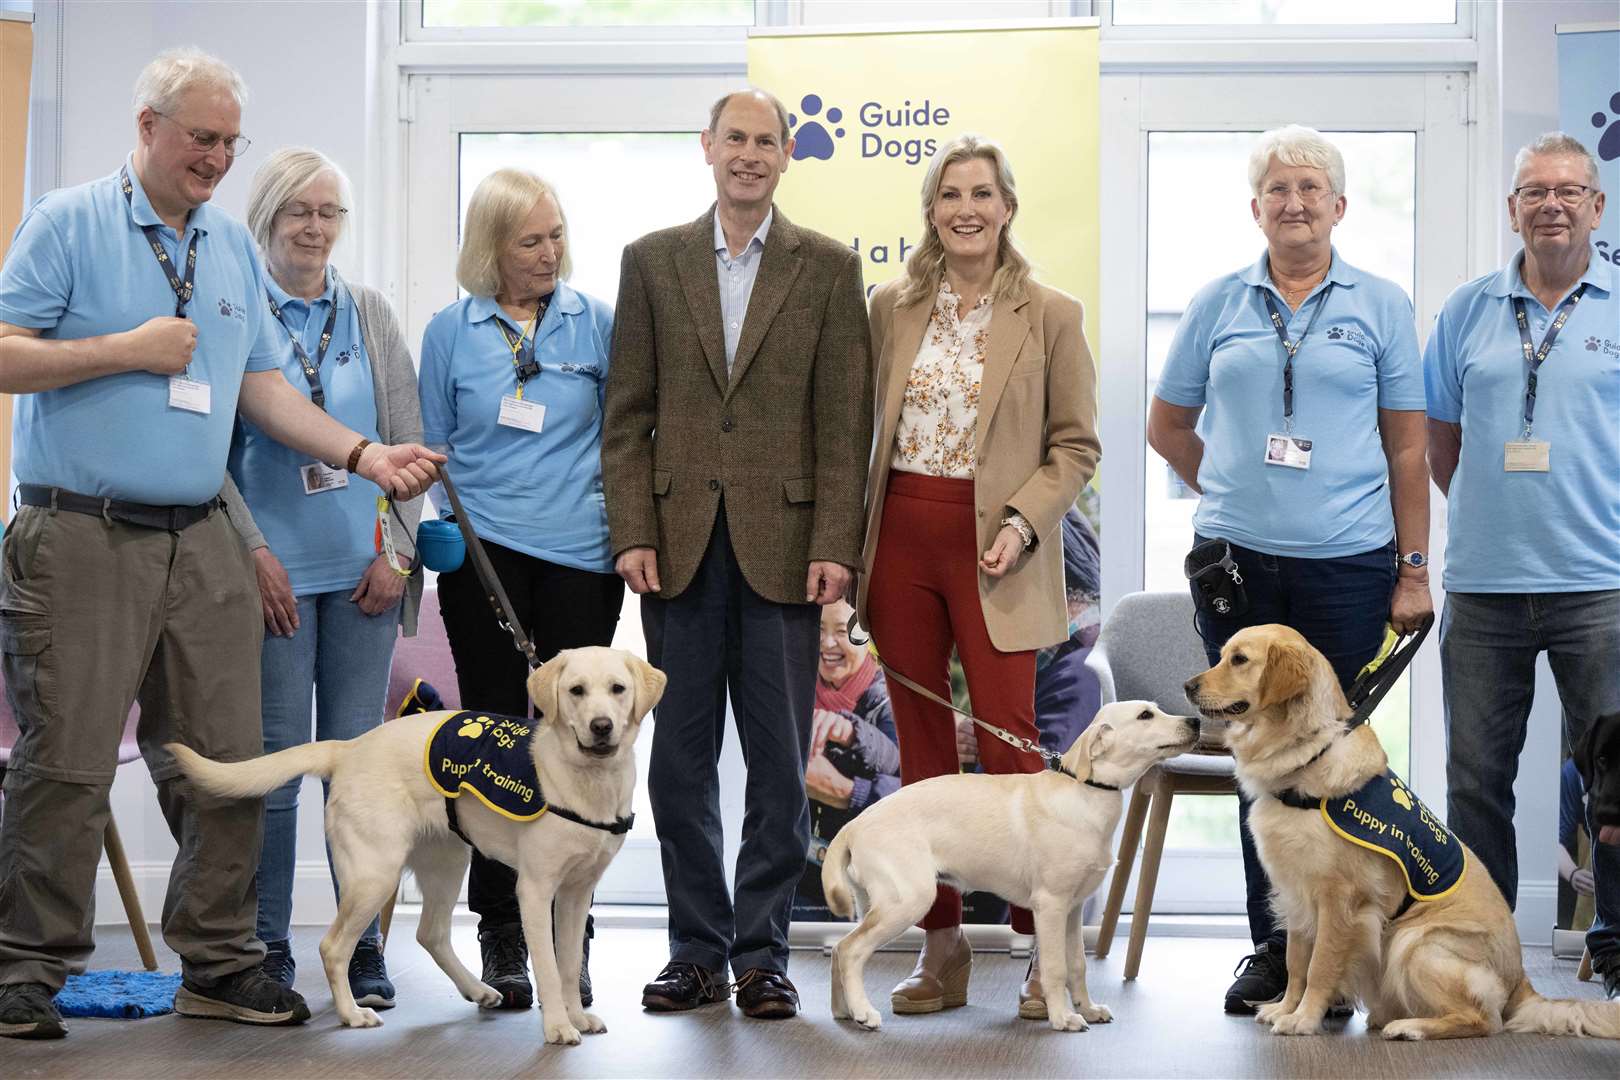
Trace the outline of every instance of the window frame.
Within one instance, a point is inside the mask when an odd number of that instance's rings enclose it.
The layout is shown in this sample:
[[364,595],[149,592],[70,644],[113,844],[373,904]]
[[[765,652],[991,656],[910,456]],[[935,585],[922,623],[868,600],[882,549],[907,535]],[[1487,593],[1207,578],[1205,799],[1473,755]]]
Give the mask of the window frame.
[[730,25],[612,24],[568,26],[493,27],[463,26],[429,27],[424,24],[424,0],[401,0],[398,10],[401,41],[408,43],[446,43],[477,45],[512,43],[563,45],[591,42],[682,44],[687,43],[725,43],[743,47],[749,30],[756,27],[786,23],[788,0],[754,0],[754,20],[752,24]]
[[1370,43],[1472,41],[1477,35],[1476,3],[1471,0],[1457,0],[1457,17],[1453,23],[1230,24],[1115,24],[1114,19],[1115,0],[1095,0],[1096,12],[1100,20],[1104,39],[1121,42],[1178,40],[1203,46],[1213,41],[1243,42],[1252,45],[1267,42],[1323,42],[1340,45],[1355,42]]

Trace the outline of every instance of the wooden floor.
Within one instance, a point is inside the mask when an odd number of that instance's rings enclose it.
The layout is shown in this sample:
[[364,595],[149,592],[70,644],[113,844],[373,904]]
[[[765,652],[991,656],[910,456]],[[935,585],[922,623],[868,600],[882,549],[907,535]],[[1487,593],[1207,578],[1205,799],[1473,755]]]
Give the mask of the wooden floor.
[[[1017,1020],[1013,1008],[1024,965],[1003,954],[982,954],[976,963],[968,1007],[925,1017],[891,1017],[886,1006],[888,988],[910,970],[910,957],[880,953],[869,969],[869,992],[885,1013],[882,1031],[865,1033],[828,1016],[827,961],[818,951],[795,952],[790,968],[807,1008],[795,1021],[748,1021],[729,1004],[682,1015],[648,1015],[639,1008],[640,987],[661,965],[665,952],[663,931],[608,928],[598,931],[593,960],[598,1012],[611,1029],[573,1048],[544,1046],[539,1013],[481,1012],[463,1001],[412,939],[412,919],[400,919],[388,956],[401,1001],[377,1030],[345,1030],[337,1024],[315,951],[318,931],[307,929],[296,943],[300,987],[312,1008],[313,1020],[298,1028],[262,1029],[169,1016],[145,1021],[73,1020],[66,1041],[39,1043],[0,1039],[0,1076],[85,1078],[406,1077],[926,1077],[971,1076],[1203,1077],[1598,1077],[1620,1078],[1620,1043],[1521,1036],[1432,1044],[1387,1043],[1366,1033],[1360,1016],[1317,1038],[1275,1038],[1248,1019],[1224,1016],[1220,997],[1244,948],[1238,940],[1150,938],[1140,979],[1122,984],[1123,944],[1107,961],[1090,963],[1093,999],[1111,1006],[1116,1020],[1083,1033],[1056,1033],[1043,1023]],[[1548,995],[1597,997],[1595,985],[1575,982],[1573,965],[1534,948],[1525,956],[1533,981]],[[103,931],[95,968],[139,966],[127,931]],[[455,927],[455,946],[476,970],[477,945],[471,925]],[[165,970],[177,970],[174,956],[159,948]]]

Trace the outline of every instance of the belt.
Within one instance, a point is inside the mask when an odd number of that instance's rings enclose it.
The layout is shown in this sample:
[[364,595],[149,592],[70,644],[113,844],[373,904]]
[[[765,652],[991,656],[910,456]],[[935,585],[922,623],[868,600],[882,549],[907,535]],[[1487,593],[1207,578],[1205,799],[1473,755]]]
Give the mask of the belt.
[[217,497],[205,503],[196,505],[157,506],[89,496],[62,489],[30,484],[20,484],[17,489],[20,504],[89,515],[151,529],[178,532],[206,518],[221,503]]

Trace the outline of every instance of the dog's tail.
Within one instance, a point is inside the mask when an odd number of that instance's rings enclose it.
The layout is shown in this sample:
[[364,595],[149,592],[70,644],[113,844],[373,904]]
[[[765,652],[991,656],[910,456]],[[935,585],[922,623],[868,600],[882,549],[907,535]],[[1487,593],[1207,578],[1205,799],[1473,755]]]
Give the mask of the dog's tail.
[[855,911],[848,872],[850,828],[846,827],[835,836],[824,857],[822,871],[822,884],[825,901],[832,913],[845,918],[851,917]]
[[329,740],[308,743],[246,761],[227,763],[214,761],[181,744],[167,744],[166,749],[174,755],[183,773],[204,791],[225,798],[245,798],[263,796],[290,780],[308,774],[330,779],[344,741]]
[[1528,978],[1523,976],[1504,1009],[1506,1030],[1513,1032],[1620,1039],[1620,1001],[1604,1001],[1546,998],[1535,991]]

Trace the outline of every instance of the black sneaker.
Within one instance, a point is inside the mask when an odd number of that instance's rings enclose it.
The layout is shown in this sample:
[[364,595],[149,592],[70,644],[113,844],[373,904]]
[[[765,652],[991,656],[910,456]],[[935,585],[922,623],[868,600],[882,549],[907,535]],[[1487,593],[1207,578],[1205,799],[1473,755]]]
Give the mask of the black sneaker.
[[1238,976],[1225,993],[1224,1010],[1229,1014],[1252,1015],[1262,1005],[1282,999],[1287,986],[1287,975],[1284,957],[1280,948],[1273,952],[1273,942],[1257,945],[1255,952],[1244,958],[1233,972]]
[[348,981],[357,1006],[377,1009],[389,1009],[395,1006],[395,989],[388,976],[379,939],[362,939],[358,942],[348,965]]
[[505,1009],[529,1009],[533,1001],[533,991],[528,976],[528,952],[521,926],[511,926],[479,931],[478,936],[482,960],[482,981],[502,994],[502,1003],[497,1007]]
[[0,1036],[16,1038],[35,1039],[63,1038],[68,1031],[54,1003],[54,993],[45,985],[36,983],[0,984]]
[[217,1019],[256,1025],[291,1025],[309,1020],[310,1012],[303,998],[295,991],[282,986],[267,975],[260,966],[227,976],[208,987],[186,977],[174,998],[174,1010],[181,1015],[192,1018]]
[[590,946],[590,934],[588,930],[583,942],[581,965],[579,980],[579,988],[582,1007],[589,1007],[594,1003],[592,982],[589,970]]
[[1608,969],[1600,973],[1607,999],[1611,1001],[1620,1001],[1620,961],[1612,962]]
[[292,955],[289,940],[265,941],[266,956],[261,967],[265,974],[284,988],[292,989],[295,981],[296,963]]

